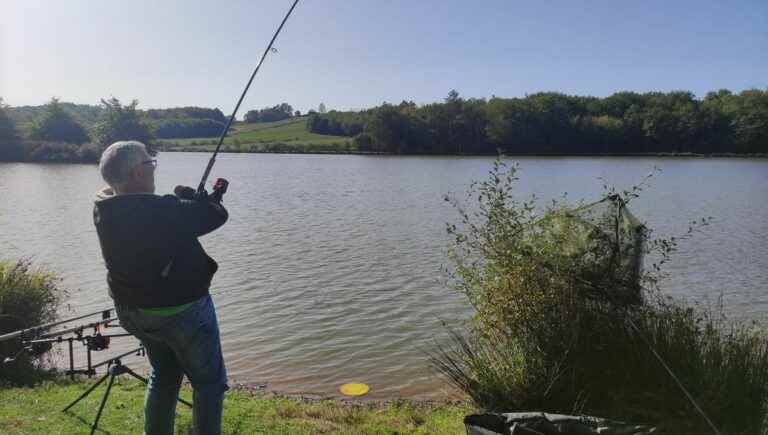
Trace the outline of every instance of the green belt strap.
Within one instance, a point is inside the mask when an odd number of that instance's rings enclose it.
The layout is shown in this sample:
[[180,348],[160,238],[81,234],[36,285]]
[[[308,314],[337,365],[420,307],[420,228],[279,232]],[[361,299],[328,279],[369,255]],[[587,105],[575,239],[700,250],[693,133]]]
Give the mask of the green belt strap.
[[178,313],[186,309],[191,306],[195,302],[191,302],[185,304],[174,306],[154,308],[139,308],[139,312],[150,315],[159,316],[170,316]]

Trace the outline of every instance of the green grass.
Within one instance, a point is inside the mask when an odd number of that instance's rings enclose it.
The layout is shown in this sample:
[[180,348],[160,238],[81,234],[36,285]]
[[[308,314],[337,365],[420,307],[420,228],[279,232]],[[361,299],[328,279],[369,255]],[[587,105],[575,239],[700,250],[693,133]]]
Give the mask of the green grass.
[[[237,390],[228,392],[225,397],[223,424],[223,434],[313,434],[317,433],[340,434],[464,434],[463,417],[473,411],[468,406],[427,404],[402,400],[384,403],[349,403],[330,400],[314,401],[277,397],[264,393],[252,393]],[[57,434],[86,433],[94,418],[105,387],[101,386],[67,413],[60,411],[90,386],[92,381],[73,382],[59,381],[45,383],[33,388],[18,388],[0,389],[0,434]],[[140,433],[143,427],[143,403],[144,385],[136,381],[119,378],[113,388],[99,424],[100,433],[122,434]],[[185,434],[191,431],[191,412],[185,405],[177,406],[176,434]],[[191,401],[191,390],[184,388],[181,396]]]
[[[352,143],[349,137],[314,134],[306,130],[307,117],[302,117],[270,123],[256,123],[252,124],[240,123],[234,124],[224,142],[223,151],[230,152],[348,152],[354,151]],[[163,151],[213,151],[217,142],[217,138],[189,138],[187,139],[163,139],[158,141]]]
[[305,117],[301,117],[297,118],[290,118],[285,120],[273,122],[263,122],[253,123],[237,122],[233,124],[231,131],[235,133],[241,133],[259,131],[273,129],[289,125],[299,125],[305,128],[308,119]]

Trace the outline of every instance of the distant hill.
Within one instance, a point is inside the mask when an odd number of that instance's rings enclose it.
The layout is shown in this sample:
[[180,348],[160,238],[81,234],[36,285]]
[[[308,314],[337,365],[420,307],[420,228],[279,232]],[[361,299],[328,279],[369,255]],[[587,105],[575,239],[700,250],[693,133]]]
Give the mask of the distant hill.
[[[323,135],[309,132],[307,127],[308,117],[293,117],[286,120],[262,123],[248,123],[238,122],[233,125],[224,142],[223,151],[228,152],[350,152],[355,151],[351,139],[347,137],[332,135]],[[161,150],[168,151],[210,151],[214,149],[217,142],[216,138],[188,138],[186,139],[163,139],[159,140]]]

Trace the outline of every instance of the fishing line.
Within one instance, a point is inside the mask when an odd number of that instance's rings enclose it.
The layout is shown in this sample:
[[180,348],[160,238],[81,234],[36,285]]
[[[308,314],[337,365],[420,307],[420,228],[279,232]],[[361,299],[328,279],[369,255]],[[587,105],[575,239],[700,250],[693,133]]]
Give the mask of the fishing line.
[[[700,415],[707,423],[716,435],[722,435],[721,433],[702,408],[694,397],[684,385],[663,358],[657,351],[651,342],[632,319],[631,314],[626,308],[621,309],[624,315],[624,318],[637,335],[651,352],[669,375],[675,382],[677,387],[682,391],[687,399],[693,406]],[[620,307],[623,305],[611,296],[610,292],[600,292],[606,297],[614,307]],[[581,278],[576,278],[579,282],[592,288],[599,291],[604,289],[595,285],[589,281]],[[554,272],[553,268],[542,262],[540,264],[551,272]]]
[[[686,398],[700,415],[707,423],[716,435],[722,435],[721,433],[702,408],[697,401],[658,352],[652,343],[641,330],[632,319],[632,315],[627,308],[620,308],[624,315],[624,318],[630,326],[651,352],[668,374],[674,381],[676,385],[684,394]],[[597,290],[606,297],[614,307],[623,307],[624,304],[614,298],[610,290],[606,291],[602,288],[585,279],[577,277],[578,281]],[[614,218],[615,224],[614,228],[617,246],[614,248],[614,252],[619,252],[619,212]],[[551,272],[555,272],[548,264],[540,263]],[[625,202],[621,199],[619,209],[625,207]],[[614,198],[622,198],[617,195],[613,195]],[[612,264],[614,259],[611,258]]]
[[705,420],[716,435],[721,435],[721,433],[704,411],[692,395],[656,350],[652,344],[636,325],[628,315],[626,319],[633,329],[650,350],[659,362],[664,368],[677,385],[679,389],[683,391],[690,403],[694,406],[697,411]]
[[291,7],[283,19],[264,52],[258,64],[253,72],[234,109],[226,125],[219,138],[217,146],[211,158],[208,163],[197,190],[197,196],[203,195],[205,183],[215,162],[215,159],[221,147],[230,127],[233,122],[241,104],[246,94],[268,53],[274,51],[272,47],[274,42],[281,31],[288,18],[293,11],[299,0],[295,0]]

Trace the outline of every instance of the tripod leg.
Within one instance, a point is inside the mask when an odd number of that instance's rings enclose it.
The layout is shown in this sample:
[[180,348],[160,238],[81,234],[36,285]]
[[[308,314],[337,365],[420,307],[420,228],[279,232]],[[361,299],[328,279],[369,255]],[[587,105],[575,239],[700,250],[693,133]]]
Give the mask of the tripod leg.
[[193,405],[185,400],[179,397],[178,396],[177,400],[182,403],[186,405],[190,408],[193,408]]
[[109,372],[102,377],[93,385],[79,397],[62,410],[62,412],[66,412],[68,410],[89,394],[103,382],[109,375],[110,377]]
[[[146,384],[148,383],[148,380],[137,374],[133,371],[129,369],[126,367],[125,369],[128,374]],[[186,405],[190,408],[193,408],[192,404],[183,399],[179,397],[177,400],[182,403]]]
[[147,382],[149,381],[145,378],[137,374],[133,371],[129,369],[126,368],[126,372],[133,377],[141,381],[145,384],[149,383]]
[[102,412],[107,400],[115,378],[117,376],[114,374],[112,374],[101,402],[94,422],[91,430],[90,435],[94,434],[97,428]]

